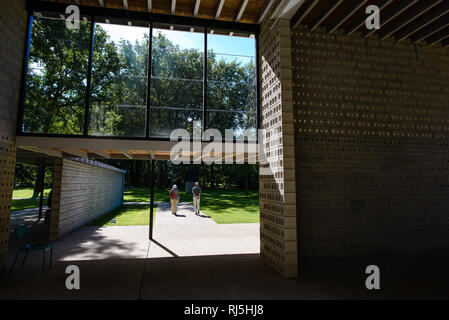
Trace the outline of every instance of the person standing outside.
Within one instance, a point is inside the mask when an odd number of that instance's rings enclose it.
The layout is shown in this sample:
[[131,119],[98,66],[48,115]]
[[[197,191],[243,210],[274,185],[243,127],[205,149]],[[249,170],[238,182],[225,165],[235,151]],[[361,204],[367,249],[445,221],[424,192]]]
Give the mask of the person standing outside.
[[172,189],[171,189],[169,194],[170,196],[171,206],[171,210],[173,215],[176,215],[178,207],[178,203],[180,199],[179,190],[177,189],[177,185],[173,185]]
[[200,211],[200,205],[201,189],[198,182],[195,182],[195,186],[192,189],[193,198],[193,202],[195,213],[195,215],[199,215]]

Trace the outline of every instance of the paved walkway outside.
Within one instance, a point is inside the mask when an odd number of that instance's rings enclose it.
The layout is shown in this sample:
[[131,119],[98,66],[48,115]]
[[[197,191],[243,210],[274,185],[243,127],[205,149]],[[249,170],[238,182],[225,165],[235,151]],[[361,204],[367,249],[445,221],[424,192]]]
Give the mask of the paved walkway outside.
[[[6,272],[0,273],[0,299],[230,299],[408,299],[449,299],[449,274],[449,259],[444,256],[401,257],[350,259],[331,259],[309,263],[301,263],[299,279],[284,279],[262,262],[258,253],[259,224],[249,224],[219,225],[203,214],[199,217],[194,215],[191,205],[181,204],[178,216],[173,216],[167,203],[161,203],[157,209],[153,242],[148,242],[148,226],[112,227],[85,227],[54,243],[54,267],[41,276],[42,253],[31,252],[24,268],[20,273],[17,268],[12,278],[8,279]],[[371,264],[379,265],[381,272],[381,291],[365,290],[365,267]],[[72,264],[77,265],[81,273],[81,290],[66,290],[65,285],[66,276],[65,267]],[[11,232],[8,267],[16,251]],[[36,226],[45,228],[42,223]]]
[[[10,230],[12,230],[16,227],[20,225],[33,223],[37,221],[39,214],[39,207],[35,208],[32,208],[14,211],[11,213],[10,222]],[[50,208],[47,206],[43,206],[43,216],[45,216],[45,212]]]
[[154,225],[154,231],[153,236],[155,245],[150,245],[149,257],[194,256],[213,255],[236,254],[251,254],[260,252],[259,227],[259,223],[243,224],[218,224],[209,217],[202,213],[197,217],[194,213],[194,209],[192,205],[188,203],[180,203],[178,212],[176,216],[171,213],[170,205],[167,203],[160,203],[157,209],[157,213]]
[[[190,204],[181,204],[178,217],[171,215],[168,204],[160,204],[156,214],[154,236],[155,242],[148,242],[148,226],[113,227],[85,227],[54,243],[54,266],[41,277],[42,253],[31,252],[23,271],[17,272],[8,280],[6,272],[0,273],[0,299],[213,299],[408,299],[448,299],[449,276],[447,272],[449,265],[449,258],[424,256],[407,258],[401,257],[379,258],[373,257],[360,260],[342,259],[331,259],[308,264],[303,262],[300,266],[300,279],[284,279],[262,262],[258,253],[258,224],[219,225],[203,215],[196,217]],[[371,264],[379,265],[381,270],[381,291],[365,290],[365,267]],[[81,273],[81,290],[66,290],[65,285],[66,276],[65,267],[72,264],[77,265]],[[11,236],[8,267],[17,251]]]
[[[156,212],[153,237],[154,241],[149,242],[149,226],[117,226],[95,227],[84,227],[59,240],[54,243],[54,262],[81,261],[89,260],[162,258],[213,255],[242,254],[259,254],[259,224],[218,224],[201,212],[201,216],[195,216],[193,206],[188,203],[180,203],[177,216],[171,214],[170,205],[166,203],[159,203]],[[29,254],[26,265],[41,266],[41,254]],[[15,241],[11,232],[10,241],[9,260],[11,264],[16,252]]]

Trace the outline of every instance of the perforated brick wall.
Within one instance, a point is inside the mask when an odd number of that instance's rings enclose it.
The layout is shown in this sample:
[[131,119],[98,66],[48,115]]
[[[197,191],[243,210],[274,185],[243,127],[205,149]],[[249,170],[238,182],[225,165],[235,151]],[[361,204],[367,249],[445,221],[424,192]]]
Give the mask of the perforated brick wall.
[[85,225],[96,218],[114,209],[123,203],[124,181],[125,171],[102,165],[102,164],[89,161],[89,163],[65,159],[56,159],[54,169],[54,177],[52,207],[50,221],[50,239],[55,240]]
[[0,112],[0,269],[5,268],[8,247],[9,231],[13,187],[16,152],[14,145],[16,126],[16,121],[20,92],[24,43],[26,24],[26,20],[25,1],[21,0],[10,1],[0,1]]
[[301,26],[292,32],[292,50],[297,192],[299,259],[304,258],[433,252],[449,252],[449,48],[416,45],[406,42],[396,42],[390,39],[381,41],[375,38],[365,39],[359,36],[330,35],[321,30],[311,32]]
[[[290,24],[288,20],[279,19],[275,25],[272,20],[266,19],[261,25],[261,32],[259,36],[259,68],[261,100],[260,110],[261,128],[265,129],[263,145],[263,150],[268,161],[268,165],[261,165],[259,178],[260,192],[260,226],[261,258],[281,274],[287,277],[297,277],[296,212],[294,142],[291,75]],[[276,8],[279,1],[275,2],[272,9]],[[271,16],[272,12],[268,12],[267,17]]]

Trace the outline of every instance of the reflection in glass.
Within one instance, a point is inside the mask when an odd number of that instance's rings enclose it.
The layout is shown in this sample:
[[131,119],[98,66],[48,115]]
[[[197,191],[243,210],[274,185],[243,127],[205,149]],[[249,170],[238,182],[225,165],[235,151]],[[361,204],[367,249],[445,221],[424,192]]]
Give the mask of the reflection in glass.
[[124,25],[97,23],[95,28],[91,97],[89,134],[96,135],[129,136],[145,136],[146,110],[148,53],[149,28]]
[[[147,22],[140,23],[129,21],[109,23],[108,19],[95,23],[89,110],[85,116],[91,23],[84,17],[78,29],[68,29],[62,16],[43,17],[39,12],[33,21],[24,107],[23,132],[50,134],[83,134],[85,128],[89,135],[145,137],[147,127],[150,137],[168,138],[172,130],[180,128],[187,129],[192,135],[193,121],[201,121],[206,127],[220,130],[224,137],[225,129],[231,129],[238,136],[249,130],[255,132],[257,123],[256,104],[257,100],[256,79],[255,39],[247,37],[207,34],[207,79],[204,79],[205,32],[200,28],[173,27],[161,25],[153,27],[150,75],[148,68],[150,29]],[[204,101],[207,101],[207,114],[204,120]],[[86,117],[89,124],[83,123]],[[204,91],[205,81],[208,87]]]
[[152,57],[151,92],[150,123],[150,136],[157,137],[169,137],[172,130],[179,128],[187,129],[192,134],[193,121],[202,120],[203,96],[203,67],[204,45],[204,33],[199,33],[160,29],[153,28]]
[[90,22],[81,21],[79,29],[68,29],[64,20],[60,18],[40,18],[36,15],[33,20],[24,107],[23,132],[54,134],[82,134],[83,130],[89,50]]
[[257,113],[256,112],[257,94],[256,87],[255,38],[234,37],[212,34],[208,34],[208,64],[207,95],[207,117],[208,128],[214,128],[220,130],[224,137],[224,129],[232,129],[237,137],[241,135],[247,130],[255,134]]

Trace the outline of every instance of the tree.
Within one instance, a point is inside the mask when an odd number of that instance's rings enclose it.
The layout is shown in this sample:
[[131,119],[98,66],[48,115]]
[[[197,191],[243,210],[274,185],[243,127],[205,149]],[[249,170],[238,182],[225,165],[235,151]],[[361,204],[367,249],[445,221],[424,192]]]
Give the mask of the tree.
[[[36,18],[33,23],[29,67],[24,113],[24,132],[68,134],[81,134],[83,130],[86,93],[87,73],[89,50],[90,22],[81,22],[79,30],[71,30],[65,27],[65,20],[41,19]],[[99,87],[106,83],[113,83],[114,71],[120,69],[116,48],[107,38],[105,33],[97,32],[95,45],[99,50],[108,52],[98,66],[97,71],[102,74],[102,83],[93,83],[92,92],[102,91]]]
[[[79,134],[83,133],[89,51],[90,22],[81,22],[79,31],[66,29],[64,20],[43,19],[35,18],[33,25],[30,58],[30,69],[28,74],[24,116],[24,131],[31,132],[67,134]],[[141,136],[145,135],[148,61],[148,35],[134,42],[124,40],[117,42],[112,41],[107,31],[98,23],[95,28],[89,123],[89,133],[97,135],[132,136]],[[150,135],[168,137],[173,129],[184,128],[191,132],[193,121],[202,119],[203,107],[203,52],[196,49],[181,49],[160,32],[153,36],[150,102]],[[246,62],[221,58],[212,50],[208,50],[207,81],[208,128],[217,128],[224,134],[224,129],[231,129],[238,133],[247,128],[256,128],[256,67],[253,60]],[[209,185],[249,187],[257,186],[257,168],[239,165],[194,166],[196,179],[204,178]],[[173,182],[183,186],[188,176],[188,166],[175,166],[170,162],[156,165],[158,186],[167,186]],[[127,185],[148,185],[147,162],[133,162],[120,160],[113,164],[129,171]]]

